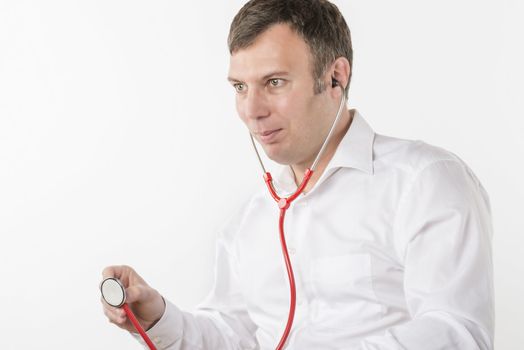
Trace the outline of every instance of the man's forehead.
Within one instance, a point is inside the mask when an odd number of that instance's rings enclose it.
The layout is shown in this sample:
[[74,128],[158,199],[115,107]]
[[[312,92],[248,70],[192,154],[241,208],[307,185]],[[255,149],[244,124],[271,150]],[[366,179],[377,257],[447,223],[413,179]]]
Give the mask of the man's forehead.
[[272,26],[258,36],[252,44],[244,48],[234,51],[230,57],[229,78],[236,80],[259,79],[275,71],[291,73],[295,71],[309,68],[309,59],[310,55],[308,46],[303,39],[286,24],[278,24]]
[[264,53],[243,55],[241,51],[237,55],[233,54],[230,59],[229,74],[228,78],[231,80],[238,80],[240,81],[262,79],[276,73],[289,74],[294,71],[292,61],[288,59],[285,55],[279,55],[274,52],[266,54]]

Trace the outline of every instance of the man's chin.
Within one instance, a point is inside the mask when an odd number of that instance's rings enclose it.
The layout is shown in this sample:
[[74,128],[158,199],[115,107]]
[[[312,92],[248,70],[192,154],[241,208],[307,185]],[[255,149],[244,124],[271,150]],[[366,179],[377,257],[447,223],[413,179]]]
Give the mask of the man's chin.
[[281,165],[287,165],[292,164],[291,159],[282,153],[272,149],[269,147],[263,149],[267,157],[271,160]]

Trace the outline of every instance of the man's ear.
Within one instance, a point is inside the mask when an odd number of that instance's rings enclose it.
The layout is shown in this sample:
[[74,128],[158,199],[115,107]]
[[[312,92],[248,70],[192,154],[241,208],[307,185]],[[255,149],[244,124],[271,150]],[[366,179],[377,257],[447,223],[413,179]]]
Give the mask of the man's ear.
[[349,83],[349,77],[351,72],[351,68],[348,60],[344,57],[338,57],[333,63],[328,71],[331,77],[331,87],[334,88],[338,86],[345,90]]

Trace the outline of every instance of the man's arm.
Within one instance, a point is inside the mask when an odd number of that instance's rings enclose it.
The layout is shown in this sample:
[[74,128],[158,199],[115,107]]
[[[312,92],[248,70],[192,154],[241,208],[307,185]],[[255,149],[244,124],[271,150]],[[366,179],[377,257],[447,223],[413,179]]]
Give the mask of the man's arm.
[[[238,283],[235,266],[233,266],[231,257],[227,245],[221,237],[217,242],[217,249],[215,267],[215,279],[213,288],[206,300],[192,313],[182,311],[166,300],[166,308],[162,317],[147,333],[160,350],[196,350],[200,349],[247,350],[259,349],[255,336],[256,326],[249,317]],[[139,335],[133,334],[135,338],[145,345]]]
[[493,349],[494,327],[494,299],[491,242],[492,230],[488,197],[481,185],[466,165],[458,160],[442,160],[428,165],[416,174],[404,194],[399,205],[395,223],[395,231],[398,254],[404,262],[404,287],[407,307],[412,317],[411,321],[387,330],[384,335],[366,338],[357,349],[363,350],[391,350],[395,349],[412,350],[455,349],[459,350]]

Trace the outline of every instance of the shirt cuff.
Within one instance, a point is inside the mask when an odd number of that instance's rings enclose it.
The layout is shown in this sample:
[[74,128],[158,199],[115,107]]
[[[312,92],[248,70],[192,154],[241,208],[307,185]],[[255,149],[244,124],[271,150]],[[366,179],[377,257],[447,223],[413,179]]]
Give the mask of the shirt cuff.
[[[183,323],[182,311],[173,304],[167,300],[165,300],[166,307],[164,313],[156,324],[146,332],[149,337],[158,349],[167,349],[182,337],[183,331],[182,329]],[[132,332],[131,335],[143,345],[147,349],[149,348],[138,333]]]

